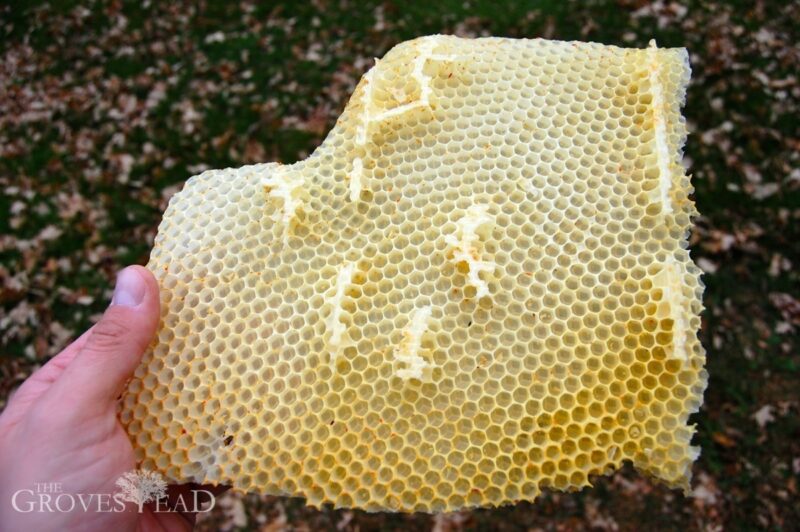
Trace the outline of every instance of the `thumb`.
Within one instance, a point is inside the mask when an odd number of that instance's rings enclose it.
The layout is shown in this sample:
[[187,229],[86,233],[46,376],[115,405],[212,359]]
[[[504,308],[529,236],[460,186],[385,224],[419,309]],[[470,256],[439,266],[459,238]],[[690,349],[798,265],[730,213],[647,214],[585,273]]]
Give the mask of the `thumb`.
[[85,344],[50,390],[50,399],[64,399],[77,408],[103,408],[113,403],[138,365],[145,350],[153,338],[157,328],[160,314],[159,307],[158,285],[154,277],[145,267],[131,265],[118,274],[111,304],[100,320],[93,328]]

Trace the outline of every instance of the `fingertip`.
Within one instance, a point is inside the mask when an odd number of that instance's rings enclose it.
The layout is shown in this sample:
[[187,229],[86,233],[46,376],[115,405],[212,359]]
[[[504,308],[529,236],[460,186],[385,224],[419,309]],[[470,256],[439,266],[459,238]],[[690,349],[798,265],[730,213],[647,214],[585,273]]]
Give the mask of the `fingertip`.
[[60,378],[53,385],[50,396],[60,398],[68,396],[75,397],[74,391],[79,389],[85,402],[97,405],[107,405],[114,401],[141,361],[156,334],[160,318],[160,304],[158,283],[150,271],[140,266],[132,266],[124,269],[118,274],[112,302],[100,320],[93,328],[85,343]]
[[137,265],[133,265],[125,268],[118,273],[116,280],[114,292],[110,306],[118,306],[135,308],[145,303],[151,303],[158,298],[158,284],[153,275],[147,268]]

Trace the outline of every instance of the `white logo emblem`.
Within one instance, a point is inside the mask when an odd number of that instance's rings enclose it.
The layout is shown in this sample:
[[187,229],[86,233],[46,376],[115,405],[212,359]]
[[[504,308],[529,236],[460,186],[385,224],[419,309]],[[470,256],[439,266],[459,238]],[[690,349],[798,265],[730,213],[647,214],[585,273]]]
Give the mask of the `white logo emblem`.
[[145,503],[158,500],[167,495],[167,483],[159,473],[144,469],[145,470],[135,470],[127,472],[117,479],[115,483],[120,489],[118,493],[120,499],[137,504],[140,512],[141,512]]

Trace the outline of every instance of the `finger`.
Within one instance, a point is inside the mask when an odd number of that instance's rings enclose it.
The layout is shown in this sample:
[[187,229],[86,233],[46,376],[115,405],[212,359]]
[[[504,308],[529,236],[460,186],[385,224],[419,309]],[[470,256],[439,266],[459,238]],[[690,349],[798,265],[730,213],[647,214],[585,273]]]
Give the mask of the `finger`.
[[112,303],[92,331],[82,348],[48,391],[46,396],[50,400],[61,401],[68,400],[74,409],[98,410],[112,405],[139,363],[142,355],[155,334],[160,314],[157,282],[148,270],[139,266],[125,268],[118,276]]
[[58,378],[75,357],[85,344],[93,328],[86,331],[77,339],[37,370],[29,377],[11,394],[6,411],[15,418],[23,416],[29,405],[36,401]]

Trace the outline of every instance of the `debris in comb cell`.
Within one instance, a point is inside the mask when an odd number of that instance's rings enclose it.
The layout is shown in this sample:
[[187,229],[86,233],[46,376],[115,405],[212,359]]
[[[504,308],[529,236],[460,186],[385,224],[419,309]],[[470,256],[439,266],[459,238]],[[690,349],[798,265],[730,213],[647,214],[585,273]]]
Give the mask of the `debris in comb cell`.
[[494,271],[495,265],[488,261],[481,258],[480,243],[480,232],[486,232],[486,228],[492,224],[492,218],[487,213],[488,205],[473,205],[468,209],[463,217],[457,221],[457,236],[453,234],[446,235],[445,241],[451,246],[454,260],[458,263],[465,263],[468,273],[468,283],[476,289],[475,297],[481,298],[490,294],[487,282],[481,278],[481,273],[489,274]]
[[408,326],[403,332],[404,337],[400,345],[395,351],[395,360],[406,366],[397,371],[397,376],[404,380],[413,378],[416,379],[422,379],[424,370],[429,367],[429,363],[421,356],[420,352],[422,348],[422,336],[426,332],[431,315],[432,308],[429,306],[418,309],[414,314]]
[[336,278],[334,295],[327,302],[330,308],[330,314],[326,321],[326,331],[328,335],[328,345],[331,363],[334,364],[343,345],[343,338],[346,334],[346,327],[342,320],[344,310],[342,304],[346,288],[351,281],[354,273],[355,265],[351,263],[342,266]]

